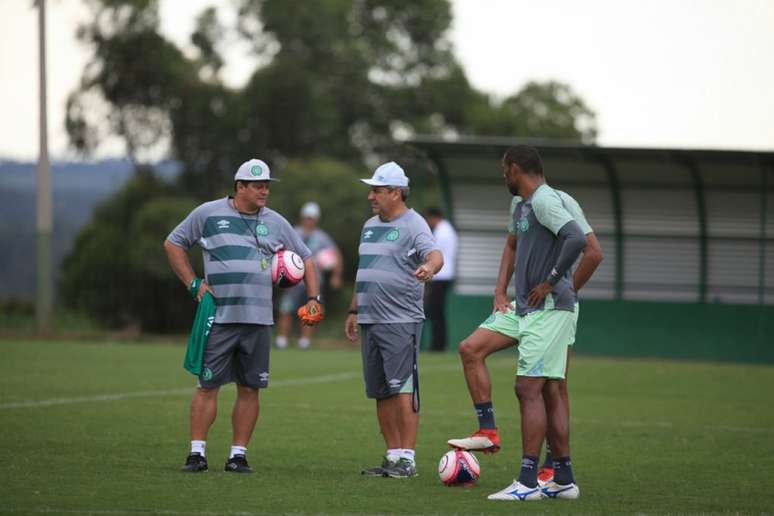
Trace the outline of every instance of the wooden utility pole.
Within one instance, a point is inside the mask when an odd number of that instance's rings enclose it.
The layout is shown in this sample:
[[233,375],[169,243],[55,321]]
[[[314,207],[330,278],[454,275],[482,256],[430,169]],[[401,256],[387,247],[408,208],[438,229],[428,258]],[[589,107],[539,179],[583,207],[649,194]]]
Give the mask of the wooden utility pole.
[[37,168],[36,226],[37,238],[37,274],[36,315],[38,331],[44,333],[51,330],[51,325],[53,302],[52,241],[53,222],[52,217],[52,198],[48,146],[47,121],[46,51],[46,0],[38,0],[39,44],[39,153]]

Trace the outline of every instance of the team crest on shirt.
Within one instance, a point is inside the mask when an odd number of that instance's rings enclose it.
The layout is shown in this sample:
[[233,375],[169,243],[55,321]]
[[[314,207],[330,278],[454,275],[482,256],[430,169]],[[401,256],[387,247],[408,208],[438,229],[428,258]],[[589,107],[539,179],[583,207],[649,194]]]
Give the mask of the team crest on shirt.
[[396,241],[400,236],[399,230],[396,228],[397,229],[393,229],[386,234],[385,239],[388,241]]
[[260,236],[265,236],[269,234],[269,228],[265,224],[261,223],[256,226],[256,234]]
[[208,367],[205,367],[202,371],[202,372],[201,376],[203,380],[208,381],[212,379],[213,378],[213,374],[212,370]]
[[527,232],[529,228],[529,223],[528,218],[525,216],[518,221],[518,230],[523,233]]

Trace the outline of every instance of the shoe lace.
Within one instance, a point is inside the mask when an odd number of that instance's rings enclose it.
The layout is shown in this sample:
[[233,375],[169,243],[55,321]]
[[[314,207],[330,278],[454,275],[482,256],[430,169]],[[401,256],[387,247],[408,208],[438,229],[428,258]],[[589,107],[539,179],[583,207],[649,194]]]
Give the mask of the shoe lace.
[[408,470],[412,468],[413,466],[413,462],[406,458],[401,457],[398,461],[397,466],[401,468],[401,469]]
[[246,457],[242,455],[236,455],[230,459],[230,462],[237,464],[246,466],[248,465],[246,459]]
[[186,461],[186,465],[190,465],[197,464],[201,462],[204,462],[205,459],[199,454],[192,454],[188,456]]

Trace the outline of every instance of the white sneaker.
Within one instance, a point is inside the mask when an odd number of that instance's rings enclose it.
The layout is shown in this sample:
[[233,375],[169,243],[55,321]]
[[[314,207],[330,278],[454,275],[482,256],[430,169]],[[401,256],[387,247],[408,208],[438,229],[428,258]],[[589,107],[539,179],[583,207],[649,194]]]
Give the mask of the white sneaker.
[[488,496],[488,500],[521,501],[530,501],[539,500],[544,497],[540,487],[529,488],[515,480],[512,484],[504,489]]
[[275,344],[276,348],[281,349],[286,349],[288,345],[287,337],[284,337],[280,336],[275,339]]
[[577,499],[580,493],[579,488],[575,483],[564,485],[558,484],[552,480],[542,488],[543,495],[548,498],[571,499]]

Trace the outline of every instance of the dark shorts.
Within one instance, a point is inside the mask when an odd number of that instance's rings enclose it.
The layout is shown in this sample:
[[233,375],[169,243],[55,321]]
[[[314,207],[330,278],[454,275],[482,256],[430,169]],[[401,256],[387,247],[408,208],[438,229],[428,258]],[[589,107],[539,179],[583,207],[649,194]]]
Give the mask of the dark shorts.
[[221,324],[215,323],[212,327],[205,349],[202,372],[199,377],[199,386],[206,389],[215,388],[231,382],[256,389],[268,387],[269,373],[269,357],[271,345],[271,326],[254,324]]
[[422,321],[417,323],[361,324],[361,345],[364,377],[366,389],[366,393],[369,398],[382,399],[401,393],[418,393],[418,376],[417,357],[422,328]]

